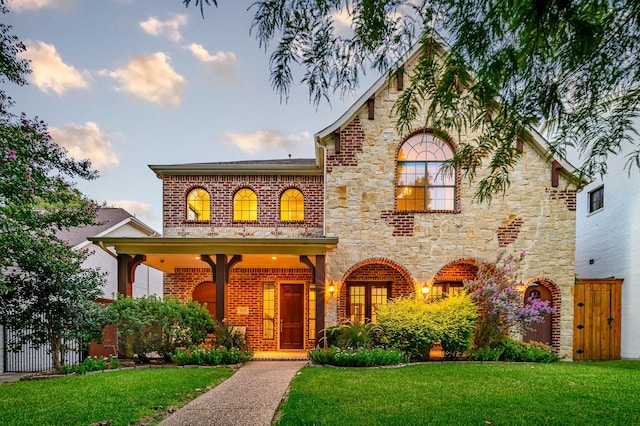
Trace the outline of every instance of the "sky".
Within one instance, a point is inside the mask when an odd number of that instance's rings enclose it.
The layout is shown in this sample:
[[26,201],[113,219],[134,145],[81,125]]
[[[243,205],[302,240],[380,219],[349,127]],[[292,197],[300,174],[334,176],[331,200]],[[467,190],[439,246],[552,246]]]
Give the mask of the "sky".
[[250,31],[253,10],[246,10],[254,1],[220,0],[217,7],[206,7],[204,20],[198,7],[185,8],[181,0],[7,0],[8,13],[1,17],[27,46],[24,57],[32,62],[28,86],[5,85],[4,89],[16,102],[15,111],[38,117],[47,123],[54,141],[67,149],[69,155],[77,159],[89,158],[101,175],[97,180],[77,182],[77,188],[99,203],[124,208],[158,232],[162,232],[162,184],[147,165],[286,158],[314,158],[313,135],[334,122],[378,76],[367,75],[359,91],[343,99],[337,95],[316,107],[310,102],[306,86],[294,86],[286,103],[270,86],[269,52],[260,47]]

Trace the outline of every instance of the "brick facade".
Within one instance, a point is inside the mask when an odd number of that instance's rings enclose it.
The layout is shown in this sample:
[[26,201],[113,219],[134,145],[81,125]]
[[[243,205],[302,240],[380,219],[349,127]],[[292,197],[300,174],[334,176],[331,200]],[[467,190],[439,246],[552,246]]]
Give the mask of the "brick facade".
[[[163,219],[165,236],[187,236],[191,237],[224,236],[252,236],[240,234],[244,231],[260,237],[258,229],[269,228],[268,234],[272,234],[277,228],[276,235],[287,229],[294,230],[302,234],[321,233],[324,205],[322,176],[164,176],[163,181]],[[189,192],[195,188],[204,188],[211,196],[211,221],[187,221],[186,216],[186,199]],[[249,188],[256,193],[258,200],[258,212],[256,221],[233,221],[233,195],[242,188]],[[291,188],[299,189],[304,197],[304,221],[280,221],[280,198],[283,192]]]

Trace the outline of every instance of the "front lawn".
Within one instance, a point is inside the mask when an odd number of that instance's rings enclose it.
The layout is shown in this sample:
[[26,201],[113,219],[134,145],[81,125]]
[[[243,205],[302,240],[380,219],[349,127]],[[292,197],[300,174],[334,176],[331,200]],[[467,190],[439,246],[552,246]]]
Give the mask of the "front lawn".
[[359,369],[349,368],[307,367],[292,382],[288,401],[282,404],[279,425],[469,425],[623,425],[640,424],[640,361],[613,361],[612,362],[535,364],[525,363],[428,363],[396,368]]
[[233,371],[227,367],[208,368],[159,368],[124,370],[69,377],[0,384],[0,425],[88,425],[92,423],[111,420],[113,425],[127,425],[146,417],[153,417],[173,405],[181,405],[205,392],[208,386],[214,386],[232,375]]

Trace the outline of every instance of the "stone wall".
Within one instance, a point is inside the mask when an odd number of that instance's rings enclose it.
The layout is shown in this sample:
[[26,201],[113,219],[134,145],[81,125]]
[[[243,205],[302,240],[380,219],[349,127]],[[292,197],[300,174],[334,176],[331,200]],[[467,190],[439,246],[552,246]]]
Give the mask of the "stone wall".
[[[327,147],[326,203],[326,235],[339,237],[338,247],[327,255],[327,280],[341,283],[354,265],[373,258],[389,259],[406,269],[414,283],[432,282],[439,270],[456,259],[494,260],[500,251],[527,253],[520,276],[524,280],[542,276],[557,287],[562,309],[558,316],[559,334],[557,349],[561,355],[571,355],[573,310],[571,300],[574,281],[575,215],[575,190],[561,177],[558,187],[552,187],[552,167],[535,145],[525,142],[521,159],[510,175],[511,184],[505,194],[497,194],[490,203],[480,204],[472,200],[477,182],[459,179],[457,212],[400,212],[395,210],[396,155],[399,147],[406,138],[397,134],[391,109],[398,95],[394,83],[375,93],[374,119],[369,119],[366,103],[340,131],[340,153],[336,153],[335,138],[332,134],[320,142]],[[449,135],[454,145],[474,135],[462,134],[459,141]],[[340,303],[331,300],[327,309],[340,310]],[[327,312],[327,321],[338,316],[339,312]],[[414,125],[418,129],[424,117],[420,117]],[[480,169],[478,179],[485,172]]]

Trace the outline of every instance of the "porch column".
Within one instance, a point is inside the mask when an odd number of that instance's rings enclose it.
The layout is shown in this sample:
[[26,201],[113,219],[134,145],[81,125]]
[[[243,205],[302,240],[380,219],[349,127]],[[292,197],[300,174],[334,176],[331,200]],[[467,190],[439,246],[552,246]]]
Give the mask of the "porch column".
[[146,260],[146,256],[140,254],[133,256],[126,254],[117,254],[118,270],[118,293],[128,297],[132,297],[132,285],[135,280],[135,270],[140,264]]
[[226,266],[227,256],[223,254],[217,254],[216,257],[215,280],[216,288],[216,319],[219,323],[223,321],[225,317],[225,284],[227,280],[227,271]]

